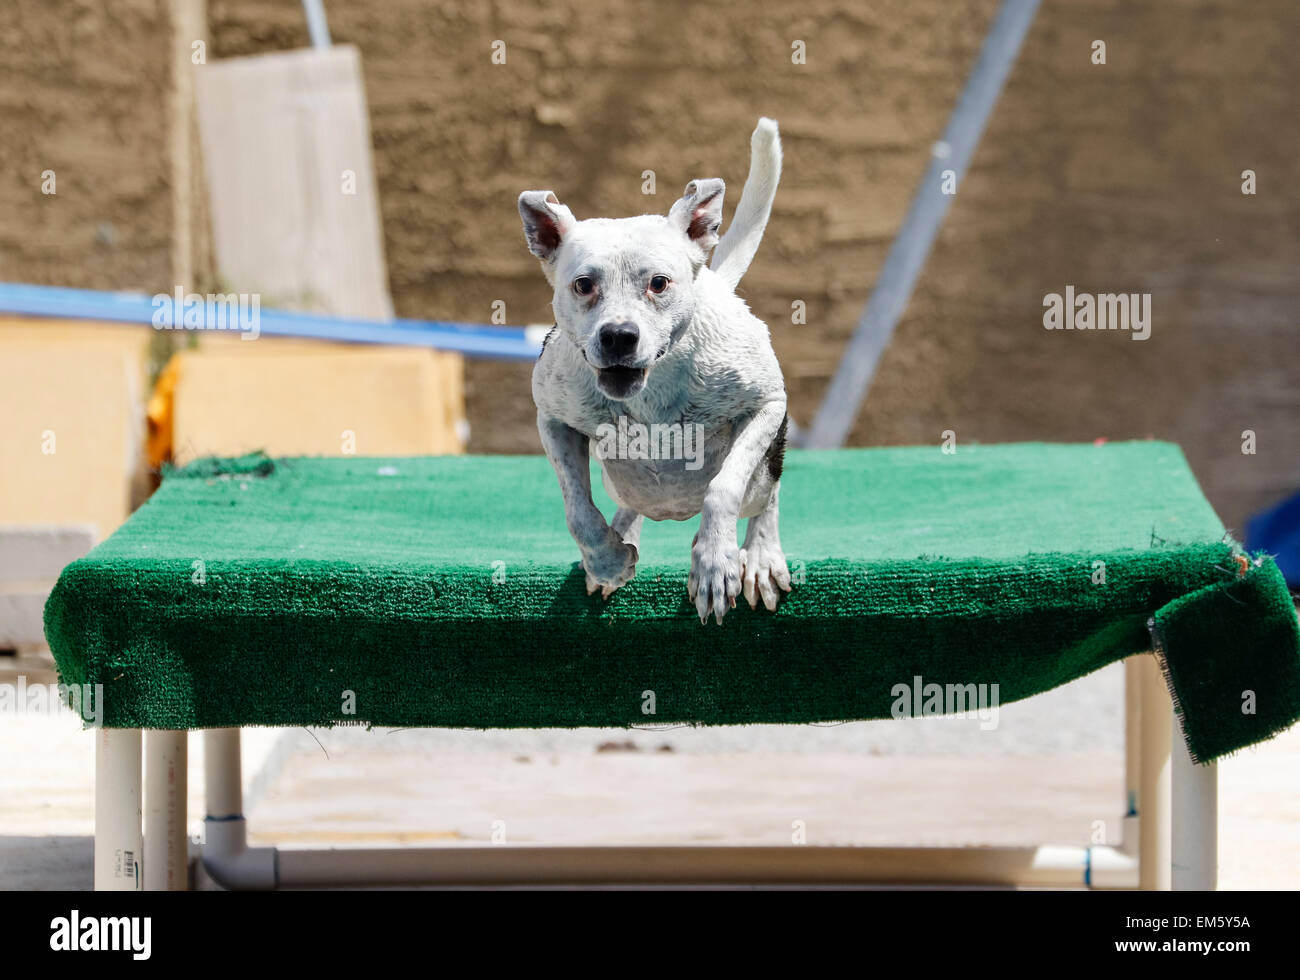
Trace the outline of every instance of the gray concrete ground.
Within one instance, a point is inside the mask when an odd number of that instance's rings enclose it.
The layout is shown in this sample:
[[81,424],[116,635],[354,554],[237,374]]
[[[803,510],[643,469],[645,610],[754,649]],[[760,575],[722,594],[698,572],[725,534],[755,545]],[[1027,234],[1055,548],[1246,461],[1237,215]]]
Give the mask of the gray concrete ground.
[[[977,844],[1088,843],[1101,820],[1107,840],[1118,839],[1122,811],[1122,670],[1116,666],[1029,701],[1002,707],[996,729],[981,732],[978,721],[943,718],[817,726],[506,731],[338,729],[248,730],[245,735],[246,808],[254,842],[294,846],[489,840],[495,826],[509,841],[558,843],[789,842],[793,821],[803,821],[809,843]],[[90,887],[93,820],[91,739],[69,716],[0,717],[0,888],[33,889]],[[1221,764],[1221,885],[1226,888],[1293,888],[1300,868],[1300,735],[1300,728]],[[202,743],[196,733],[191,736],[190,828],[201,832]]]

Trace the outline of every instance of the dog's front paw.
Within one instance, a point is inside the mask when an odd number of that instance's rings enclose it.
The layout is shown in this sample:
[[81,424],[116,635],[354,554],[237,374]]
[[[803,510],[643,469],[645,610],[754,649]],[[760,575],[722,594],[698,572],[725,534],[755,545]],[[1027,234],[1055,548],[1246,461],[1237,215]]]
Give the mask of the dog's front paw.
[[711,611],[720,625],[728,609],[733,608],[740,591],[740,553],[734,541],[728,542],[697,535],[693,545],[691,569],[688,581],[688,593],[694,602],[702,624],[706,624]]
[[742,591],[751,608],[756,609],[759,597],[769,611],[775,611],[780,597],[778,590],[791,591],[791,579],[786,559],[780,548],[764,543],[740,550],[740,562],[742,570]]
[[583,566],[586,573],[587,595],[594,594],[599,588],[603,599],[608,599],[613,592],[633,578],[639,555],[637,547],[620,539],[612,530],[602,546],[583,555]]

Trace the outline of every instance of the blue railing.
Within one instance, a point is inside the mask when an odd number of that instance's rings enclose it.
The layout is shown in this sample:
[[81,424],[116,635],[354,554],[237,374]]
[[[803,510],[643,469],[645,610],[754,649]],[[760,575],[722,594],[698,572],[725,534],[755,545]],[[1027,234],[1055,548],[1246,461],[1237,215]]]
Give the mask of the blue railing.
[[[535,359],[540,352],[541,332],[519,328],[455,322],[395,319],[384,321],[345,318],[262,308],[258,312],[258,330],[260,334],[362,343],[422,346],[481,357],[511,359]],[[130,292],[112,292],[0,282],[0,313],[41,317],[87,319],[133,324],[153,325],[163,307],[147,294]]]

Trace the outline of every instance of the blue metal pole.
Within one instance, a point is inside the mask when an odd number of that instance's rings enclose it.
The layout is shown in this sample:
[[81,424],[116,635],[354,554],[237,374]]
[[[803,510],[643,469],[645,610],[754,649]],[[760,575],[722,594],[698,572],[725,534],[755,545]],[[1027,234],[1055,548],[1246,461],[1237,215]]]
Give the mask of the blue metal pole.
[[899,234],[892,245],[877,282],[803,444],[816,448],[833,448],[845,444],[882,354],[907,304],[939,230],[953,195],[942,193],[944,171],[953,171],[959,186],[1037,10],[1040,0],[1005,0],[994,21],[963,92],[940,142],[935,144],[931,163],[914,197]]
[[322,0],[302,0],[312,45],[315,49],[328,49],[331,44],[327,20]]

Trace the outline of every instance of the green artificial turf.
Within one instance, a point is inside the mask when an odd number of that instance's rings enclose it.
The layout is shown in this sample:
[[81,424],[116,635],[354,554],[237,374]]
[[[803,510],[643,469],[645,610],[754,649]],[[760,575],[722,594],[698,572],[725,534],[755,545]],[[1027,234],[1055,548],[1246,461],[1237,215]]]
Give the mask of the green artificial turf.
[[622,726],[651,723],[789,723],[891,717],[900,684],[997,685],[1000,704],[1029,697],[1152,646],[1151,621],[1194,758],[1209,760],[1271,735],[1300,718],[1300,635],[1288,592],[1271,559],[1242,564],[1176,446],[1155,441],[1093,445],[1024,444],[984,446],[790,452],[783,481],[781,534],[796,586],[775,614],[738,605],[721,625],[701,625],[685,592],[694,523],[645,524],[637,577],[607,602],[586,595],[555,477],[543,457],[209,459],[169,474],[157,493],[111,537],[65,570],[46,607],[46,632],[65,683],[103,684],[106,726],[169,728],[364,722],[395,726],[518,727]]

